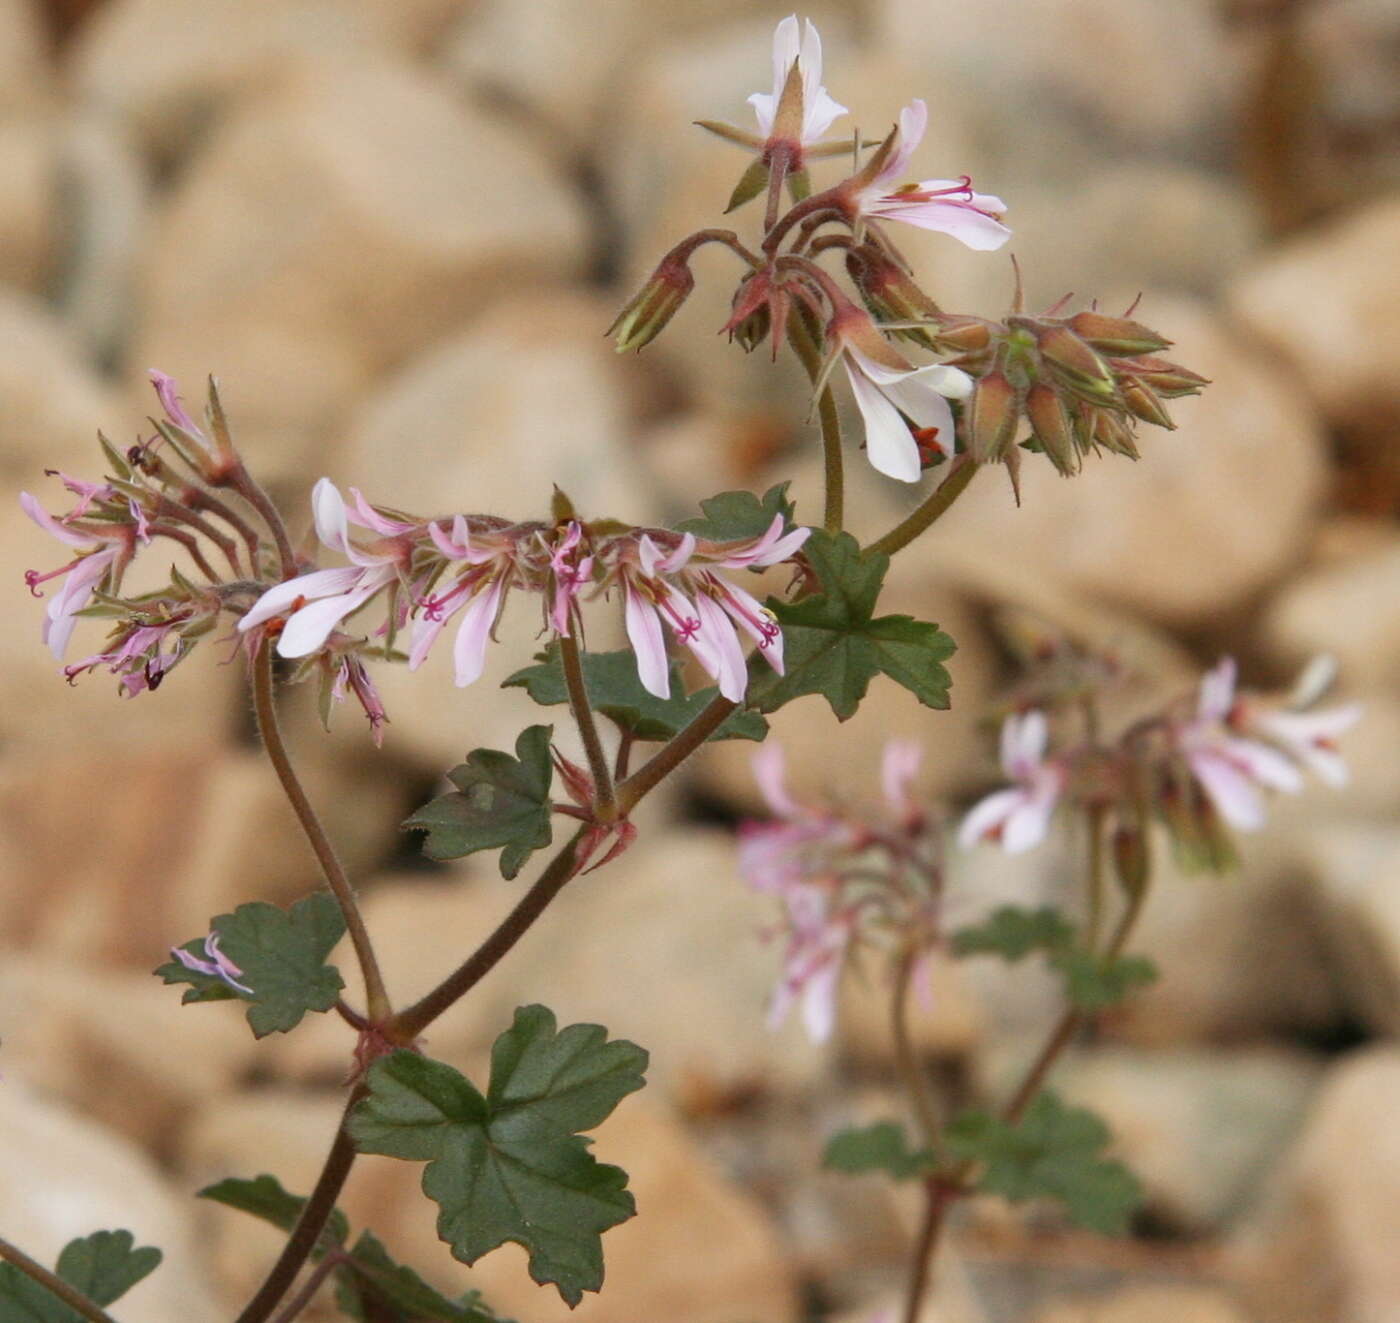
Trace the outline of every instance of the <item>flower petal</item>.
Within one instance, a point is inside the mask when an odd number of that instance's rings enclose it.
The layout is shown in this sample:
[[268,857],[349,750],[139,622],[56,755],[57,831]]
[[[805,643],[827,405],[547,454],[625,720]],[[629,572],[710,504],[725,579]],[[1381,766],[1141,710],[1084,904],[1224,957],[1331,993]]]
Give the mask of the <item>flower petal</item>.
[[863,419],[866,437],[867,455],[873,467],[887,476],[906,482],[917,482],[922,475],[918,446],[899,411],[853,361],[848,351],[845,362],[854,397]]
[[465,609],[454,643],[453,654],[456,686],[465,687],[479,678],[484,668],[486,647],[494,626],[505,585],[504,577],[497,577],[485,588],[472,597]]
[[632,648],[637,658],[639,680],[647,691],[660,698],[670,698],[669,663],[657,609],[631,586],[624,583],[624,610],[626,631]]

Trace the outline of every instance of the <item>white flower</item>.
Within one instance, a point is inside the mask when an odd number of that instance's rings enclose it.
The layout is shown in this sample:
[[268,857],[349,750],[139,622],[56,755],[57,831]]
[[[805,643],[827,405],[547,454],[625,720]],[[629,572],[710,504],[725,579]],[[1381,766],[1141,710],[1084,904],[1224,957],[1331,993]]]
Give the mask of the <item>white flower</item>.
[[747,100],[754,109],[760,131],[765,138],[772,137],[775,119],[784,88],[794,62],[799,64],[802,82],[802,120],[800,144],[806,146],[818,141],[836,119],[847,112],[846,108],[835,102],[822,85],[822,52],[819,34],[810,20],[804,20],[800,39],[798,18],[794,14],[778,23],[773,40],[774,81],[772,94],[754,93]]
[[1036,709],[1021,715],[1013,714],[1006,719],[1001,732],[1001,761],[1004,772],[1017,785],[988,795],[970,810],[959,829],[958,843],[965,850],[986,839],[998,839],[1007,853],[1022,853],[1044,841],[1052,814],[1065,785],[1065,769],[1057,763],[1044,761],[1049,729],[1045,715]]

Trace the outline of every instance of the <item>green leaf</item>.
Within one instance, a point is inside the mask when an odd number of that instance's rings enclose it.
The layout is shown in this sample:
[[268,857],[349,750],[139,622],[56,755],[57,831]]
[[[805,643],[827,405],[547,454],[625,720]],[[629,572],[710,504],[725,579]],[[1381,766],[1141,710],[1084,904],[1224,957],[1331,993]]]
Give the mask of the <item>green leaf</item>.
[[785,523],[791,520],[794,505],[787,498],[788,482],[784,482],[769,489],[761,499],[747,491],[729,491],[701,501],[702,516],[683,521],[676,526],[677,531],[691,533],[698,539],[717,542],[741,541],[757,537],[767,531],[776,515],[783,515]]
[[[671,698],[660,699],[643,688],[638,677],[635,654],[626,649],[601,653],[583,653],[581,658],[586,690],[593,708],[635,739],[654,742],[669,740],[704,710],[719,691],[711,686],[686,696],[681,685],[679,662],[670,662]],[[569,700],[557,644],[550,643],[534,665],[518,671],[503,682],[503,686],[524,687],[532,700],[544,706],[566,704]],[[758,713],[739,710],[708,738],[762,740],[766,735],[769,723]]]
[[337,1303],[352,1317],[367,1323],[496,1323],[507,1323],[483,1304],[475,1291],[459,1302],[449,1299],[427,1283],[411,1268],[394,1261],[378,1238],[371,1231],[363,1231],[359,1237],[344,1268],[337,1271]]
[[636,1209],[622,1170],[594,1160],[579,1132],[599,1125],[625,1095],[641,1087],[648,1053],[627,1041],[608,1041],[602,1026],[575,1024],[557,1032],[554,1014],[540,1005],[517,1009],[513,1026],[495,1041],[487,1095],[449,1065],[403,1050],[374,1062],[366,1076],[370,1096],[355,1109],[348,1127],[359,1150],[428,1162],[422,1188],[439,1205],[438,1232],[459,1259],[469,1264],[508,1240],[527,1248],[532,1279],[555,1284],[565,1302],[576,1306],[584,1290],[598,1291],[603,1279],[601,1233],[632,1216]]
[[730,213],[768,188],[770,168],[760,155],[749,165],[733,190],[724,214]]
[[447,774],[458,790],[434,799],[404,822],[405,829],[425,831],[423,850],[431,859],[457,859],[478,851],[503,847],[499,865],[504,878],[514,879],[535,849],[547,846],[552,838],[549,794],[553,773],[550,752],[551,726],[531,725],[516,738],[516,757],[497,750],[477,749]]
[[947,1147],[953,1155],[982,1164],[976,1187],[1016,1202],[1038,1197],[1054,1198],[1063,1204],[1073,1223],[1107,1234],[1123,1234],[1142,1197],[1137,1179],[1120,1163],[1099,1156],[1110,1138],[1106,1125],[1089,1110],[1065,1106],[1053,1092],[1040,1094],[1019,1124],[1012,1126],[983,1112],[966,1113],[953,1120],[946,1132]]
[[[102,1308],[114,1302],[155,1269],[162,1260],[162,1251],[153,1247],[135,1248],[133,1234],[126,1230],[100,1231],[71,1242],[60,1252],[54,1274]],[[83,1323],[80,1315],[64,1302],[9,1263],[0,1263],[0,1323]]]
[[[344,933],[344,920],[337,903],[327,892],[317,892],[295,903],[288,912],[262,901],[240,905],[233,913],[216,916],[210,925],[223,953],[240,970],[239,981],[252,989],[251,995],[238,993],[216,978],[189,969],[174,960],[153,971],[167,984],[190,983],[183,1002],[218,1000],[236,997],[249,1002],[247,1019],[256,1037],[293,1030],[308,1011],[325,1012],[334,1007],[344,983],[337,969],[325,960]],[[203,940],[186,943],[184,949],[204,959]]]
[[1065,976],[1067,996],[1073,1004],[1085,1010],[1099,1010],[1123,1000],[1132,990],[1151,984],[1158,978],[1158,971],[1152,960],[1138,956],[1121,956],[1108,960],[1079,949],[1065,950],[1053,957],[1052,964]]
[[1032,910],[1016,906],[999,907],[984,923],[961,929],[951,937],[952,949],[956,955],[995,954],[1010,962],[1018,961],[1033,951],[1059,952],[1069,948],[1075,937],[1075,927],[1053,906]]
[[[212,1200],[263,1219],[284,1232],[290,1232],[295,1224],[306,1199],[287,1192],[276,1178],[268,1174],[262,1174],[252,1180],[228,1178],[200,1190],[198,1197]],[[342,1211],[337,1208],[332,1210],[318,1243],[318,1253],[324,1253],[327,1248],[344,1244],[349,1234],[348,1220]]]
[[768,602],[784,632],[785,675],[769,672],[757,675],[750,685],[750,702],[763,713],[771,712],[809,692],[823,695],[842,722],[855,713],[874,675],[885,674],[911,691],[922,704],[937,709],[947,708],[950,677],[942,664],[955,650],[954,642],[934,625],[903,615],[873,616],[890,560],[886,555],[861,551],[849,533],[832,536],[817,529],[804,545],[804,553],[821,585],[821,592],[791,604],[772,597]]
[[935,1156],[927,1150],[911,1150],[902,1127],[896,1122],[886,1121],[838,1132],[828,1142],[823,1158],[823,1166],[852,1174],[883,1170],[897,1180],[907,1179],[932,1170],[936,1164]]

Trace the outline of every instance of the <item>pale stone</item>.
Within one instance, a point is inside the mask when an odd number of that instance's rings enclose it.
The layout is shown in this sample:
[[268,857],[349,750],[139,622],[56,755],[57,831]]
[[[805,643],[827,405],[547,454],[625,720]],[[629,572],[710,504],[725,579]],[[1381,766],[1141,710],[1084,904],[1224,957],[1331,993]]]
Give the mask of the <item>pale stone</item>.
[[119,1315],[149,1323],[187,1323],[192,1318],[213,1318],[221,1314],[208,1288],[199,1252],[204,1247],[190,1232],[189,1210],[147,1157],[122,1138],[78,1116],[56,1100],[40,1098],[17,1072],[8,1069],[0,1091],[0,1129],[6,1140],[0,1147],[0,1223],[34,1259],[51,1266],[66,1243],[97,1230],[123,1228],[132,1231],[137,1245],[155,1245],[164,1251],[163,1263],[114,1307]]
[[1322,1318],[1354,1320],[1358,1323],[1393,1323],[1400,1294],[1400,1263],[1393,1251],[1400,1234],[1400,1132],[1392,1122],[1400,1099],[1400,1051],[1388,1044],[1351,1054],[1334,1066],[1320,1089],[1304,1131],[1279,1177],[1271,1204],[1235,1247],[1248,1265],[1259,1316],[1283,1323],[1308,1323]]
[[0,117],[0,175],[7,183],[0,197],[0,282],[42,296],[52,273],[56,231],[59,215],[58,178],[53,157],[57,126],[47,117],[30,116]]
[[[0,965],[0,1032],[7,1060],[29,1082],[149,1150],[164,1154],[195,1112],[228,1089],[255,1058],[256,1042],[241,1015],[222,1014],[213,1007],[181,1006],[182,987],[168,987],[145,971],[97,970],[43,955],[9,952]],[[151,951],[151,964],[160,961],[163,953]]]
[[50,57],[46,49],[46,37],[41,6],[33,0],[4,0],[0,5],[0,111],[9,112],[46,102],[52,97],[53,73]]
[[1135,463],[1117,456],[1090,457],[1074,480],[1060,479],[1043,456],[1027,455],[1022,470],[1022,505],[1017,509],[997,481],[975,483],[939,524],[944,572],[952,575],[996,562],[1001,574],[1095,596],[1173,624],[1210,620],[1280,577],[1291,566],[1311,531],[1324,480],[1322,438],[1317,422],[1280,370],[1245,346],[1205,308],[1190,301],[1148,296],[1141,315],[1177,342],[1170,355],[1214,379],[1201,397],[1172,401],[1176,432],[1143,426],[1140,435],[1142,458]]
[[1036,1315],[1036,1323],[1251,1323],[1250,1319],[1228,1294],[1212,1287],[1173,1286],[1135,1287],[1109,1295],[1054,1305]]
[[120,0],[100,6],[80,28],[70,60],[77,98],[115,113],[132,126],[157,154],[167,156],[188,148],[236,99],[256,92],[308,60],[378,51],[411,53],[443,27],[464,0],[396,0],[390,5],[373,0],[260,0],[251,7],[234,0]]
[[1331,421],[1346,429],[1382,440],[1391,435],[1400,412],[1400,394],[1391,347],[1400,336],[1400,280],[1393,257],[1400,240],[1400,198],[1390,197],[1334,219],[1269,252],[1228,289],[1231,311],[1254,336],[1278,353],[1292,373]]
[[1291,666],[1300,666],[1319,652],[1334,655],[1340,666],[1339,681],[1346,691],[1400,688],[1400,592],[1400,539],[1390,533],[1385,542],[1315,565],[1289,582],[1271,603],[1263,621],[1263,634],[1277,656]]
[[226,118],[177,188],[145,255],[141,294],[141,330],[131,356],[133,369],[157,366],[189,384],[217,372],[239,444],[262,480],[316,476],[315,445],[343,420],[368,380],[473,315],[501,294],[570,274],[577,266],[581,242],[579,215],[564,186],[504,120],[458,102],[427,74],[388,60],[311,65]]

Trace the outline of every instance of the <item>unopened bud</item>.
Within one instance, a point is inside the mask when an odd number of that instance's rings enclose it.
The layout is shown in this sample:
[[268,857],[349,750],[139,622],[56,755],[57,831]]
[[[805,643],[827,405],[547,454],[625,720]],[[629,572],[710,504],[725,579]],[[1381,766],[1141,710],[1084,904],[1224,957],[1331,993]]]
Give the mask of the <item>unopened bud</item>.
[[1058,391],[1046,383],[1035,383],[1026,394],[1026,410],[1037,440],[1058,471],[1064,476],[1071,476],[1078,472],[1080,465],[1071,422]]
[[1178,398],[1197,394],[1210,383],[1208,379],[1169,361],[1154,357],[1140,357],[1133,361],[1124,363],[1120,366],[1149,386],[1165,399]]
[[1062,386],[1092,403],[1103,403],[1116,397],[1115,381],[1107,362],[1092,348],[1066,327],[1058,326],[1038,333],[1036,346],[1048,368]]
[[[899,265],[877,250],[868,247],[849,251],[847,258],[847,269],[868,308],[880,322],[916,322],[936,318],[940,310],[934,302]],[[921,327],[899,327],[890,333],[932,350],[939,348],[935,338],[939,329],[931,325],[927,330]]]
[[606,333],[614,337],[616,351],[620,353],[643,348],[658,336],[694,289],[694,279],[687,265],[682,261],[669,257],[663,261],[640,291],[623,309]]
[[1147,833],[1140,824],[1118,826],[1112,837],[1112,854],[1116,878],[1125,895],[1131,899],[1139,898],[1148,884],[1151,871],[1150,842]]
[[1140,380],[1124,377],[1120,382],[1120,392],[1125,405],[1134,416],[1148,423],[1173,431],[1176,427],[1161,399],[1152,388]]
[[989,324],[981,319],[968,316],[941,317],[937,337],[940,350],[972,355],[984,353],[990,345],[991,335]]
[[975,385],[968,407],[968,423],[969,451],[977,464],[1002,460],[1011,445],[1019,416],[1017,389],[999,369],[980,378]]
[[1131,356],[1154,353],[1170,346],[1170,342],[1148,328],[1130,319],[1110,317],[1087,309],[1068,319],[1068,326],[1083,340],[1099,352],[1114,356]]
[[1091,442],[1097,446],[1132,459],[1139,459],[1139,453],[1131,427],[1123,418],[1106,410],[1094,410],[1089,434]]

